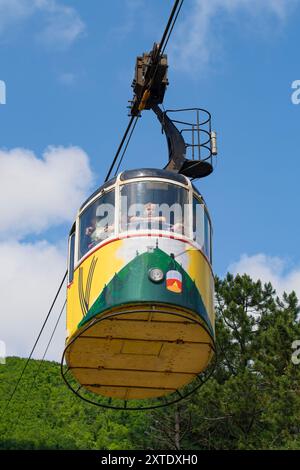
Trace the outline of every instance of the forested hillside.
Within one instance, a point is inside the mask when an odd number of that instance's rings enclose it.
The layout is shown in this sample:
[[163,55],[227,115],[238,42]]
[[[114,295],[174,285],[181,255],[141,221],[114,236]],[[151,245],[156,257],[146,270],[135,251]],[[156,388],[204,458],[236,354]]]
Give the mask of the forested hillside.
[[294,293],[278,298],[271,285],[262,286],[260,282],[254,282],[247,276],[228,276],[223,280],[216,279],[216,324],[218,359],[217,366],[211,379],[190,398],[176,405],[156,411],[130,412],[99,409],[76,398],[65,386],[60,375],[60,366],[53,362],[31,361],[13,399],[7,409],[7,402],[26,360],[14,357],[7,359],[6,365],[0,365],[0,403],[2,415],[0,423],[0,449],[212,449],[300,449],[300,366],[291,361],[293,341],[300,340],[300,331],[298,302]]

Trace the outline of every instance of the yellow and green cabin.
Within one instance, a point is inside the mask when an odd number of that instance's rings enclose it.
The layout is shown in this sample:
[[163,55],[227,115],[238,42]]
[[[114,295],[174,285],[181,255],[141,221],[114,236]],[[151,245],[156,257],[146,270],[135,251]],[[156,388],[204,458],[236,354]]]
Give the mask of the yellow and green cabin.
[[[81,207],[70,233],[69,246],[67,301],[67,333],[65,358],[68,369],[81,387],[97,395],[125,400],[146,399],[167,396],[193,381],[210,363],[215,351],[214,282],[212,267],[212,230],[210,218],[203,198],[188,177],[165,170],[150,169],[124,171],[100,187]],[[140,215],[147,204],[159,209],[161,213],[168,211],[168,216],[156,216],[151,223]]]

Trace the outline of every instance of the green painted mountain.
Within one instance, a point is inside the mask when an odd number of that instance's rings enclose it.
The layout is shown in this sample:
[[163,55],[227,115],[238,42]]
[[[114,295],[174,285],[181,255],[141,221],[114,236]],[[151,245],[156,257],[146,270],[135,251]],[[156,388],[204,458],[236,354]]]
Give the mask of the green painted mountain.
[[[151,251],[139,254],[116,274],[104,289],[89,310],[87,314],[79,324],[79,327],[87,323],[91,318],[107,309],[120,305],[135,302],[149,302],[154,301],[181,306],[198,313],[209,329],[213,337],[214,335],[213,330],[201,296],[194,282],[178,262],[159,248],[156,248]],[[182,276],[182,292],[178,293],[172,292],[166,288],[165,280],[158,283],[153,283],[149,278],[148,273],[151,268],[160,268],[165,275],[169,270],[175,270],[180,272]]]
[[8,401],[26,360],[14,357],[8,358],[6,365],[0,365],[0,404],[2,416],[0,422],[0,449],[183,449],[300,449],[300,364],[297,364],[300,354],[292,348],[293,341],[300,340],[299,305],[294,292],[279,299],[270,284],[262,286],[260,282],[254,282],[247,276],[228,276],[223,280],[216,280],[216,330],[218,354],[218,363],[211,379],[189,399],[174,406],[154,412],[121,412],[99,409],[77,399],[65,386],[60,376],[59,364],[51,362],[30,361],[17,392],[8,407]]

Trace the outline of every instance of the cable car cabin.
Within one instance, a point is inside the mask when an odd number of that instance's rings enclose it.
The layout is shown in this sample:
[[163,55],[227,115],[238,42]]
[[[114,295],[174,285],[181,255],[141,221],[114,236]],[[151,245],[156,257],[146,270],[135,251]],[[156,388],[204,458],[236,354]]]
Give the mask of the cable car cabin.
[[123,172],[103,185],[82,206],[70,234],[67,300],[67,335],[65,357],[68,368],[81,386],[95,394],[126,400],[160,397],[174,392],[190,382],[209,365],[214,353],[214,283],[211,265],[212,253],[211,241],[212,229],[209,215],[203,199],[187,177],[170,171],[154,169],[142,169]]

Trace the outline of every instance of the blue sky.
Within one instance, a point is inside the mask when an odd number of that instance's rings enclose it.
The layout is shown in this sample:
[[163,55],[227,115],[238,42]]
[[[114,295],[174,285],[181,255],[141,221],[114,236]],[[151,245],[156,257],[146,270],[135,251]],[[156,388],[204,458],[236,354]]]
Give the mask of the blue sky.
[[[126,105],[131,96],[131,85],[136,55],[151,49],[153,42],[159,40],[173,3],[169,0],[120,0],[83,2],[78,0],[0,0],[0,79],[6,82],[6,105],[0,105],[0,190],[2,202],[0,212],[0,258],[5,268],[0,276],[3,288],[0,338],[6,341],[9,352],[26,354],[64,271],[67,234],[77,208],[85,197],[102,182],[128,121]],[[300,231],[298,219],[299,189],[300,106],[292,103],[292,83],[300,78],[298,46],[299,42],[300,0],[186,0],[168,47],[170,84],[165,97],[165,108],[201,106],[212,112],[214,129],[218,132],[219,155],[215,173],[196,184],[207,200],[214,226],[214,271],[221,276],[229,269],[235,272],[248,272],[254,277],[272,281],[278,291],[295,289],[300,294]],[[122,168],[164,166],[167,158],[167,147],[153,114],[145,112],[137,127]],[[13,326],[17,322],[32,332],[16,337]]]

